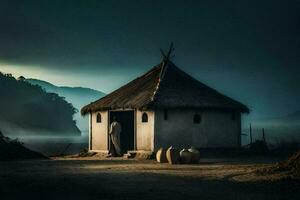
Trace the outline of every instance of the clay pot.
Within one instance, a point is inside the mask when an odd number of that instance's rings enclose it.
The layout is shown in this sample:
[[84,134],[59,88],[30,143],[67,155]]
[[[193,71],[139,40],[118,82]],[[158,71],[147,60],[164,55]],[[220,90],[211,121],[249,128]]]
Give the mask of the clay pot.
[[180,157],[179,150],[174,148],[171,145],[170,149],[169,147],[166,153],[166,156],[169,163],[170,164],[179,164],[180,162]]
[[199,163],[200,157],[200,153],[195,147],[191,147],[191,148],[187,150],[192,153],[192,156],[191,163]]
[[188,164],[192,162],[192,156],[193,156],[192,152],[191,152],[186,149],[182,149],[180,152],[180,162],[184,164]]
[[156,156],[156,158],[157,162],[162,163],[167,163],[168,161],[166,157],[166,150],[162,148],[161,148],[157,151]]

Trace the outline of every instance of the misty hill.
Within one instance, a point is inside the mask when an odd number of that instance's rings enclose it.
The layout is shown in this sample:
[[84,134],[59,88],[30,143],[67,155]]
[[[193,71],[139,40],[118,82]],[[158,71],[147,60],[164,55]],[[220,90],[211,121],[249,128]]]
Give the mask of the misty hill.
[[[75,87],[57,86],[45,81],[36,79],[26,79],[26,81],[34,85],[38,85],[42,87],[45,91],[55,93],[62,97],[65,97],[66,101],[70,102],[77,110],[80,110],[83,106],[104,96],[106,94],[105,93],[95,90],[89,88],[79,87]],[[88,130],[88,118],[84,118],[79,114],[81,113],[75,113],[74,118],[77,122],[77,126],[78,126],[80,130],[84,131]]]
[[[296,111],[294,112],[281,117],[265,119],[256,120],[252,122],[252,128],[255,139],[260,139],[262,134],[262,128],[266,129],[265,130],[266,135],[270,142],[275,143],[282,142],[280,141],[293,142],[300,142],[300,111]],[[248,134],[249,133],[249,129],[248,128],[243,131],[244,132]]]
[[0,102],[0,129],[8,135],[14,134],[27,135],[31,134],[46,135],[60,135],[64,134],[71,135],[80,135],[80,130],[77,128],[76,123],[73,119],[73,115],[75,114],[76,110],[73,106],[55,93],[46,93],[41,87],[25,82],[23,79],[17,80],[9,74],[4,74],[0,73],[0,91],[1,95]]
[[47,159],[47,157],[43,155],[42,154],[31,150],[25,147],[22,143],[15,139],[15,140],[10,139],[9,137],[5,137],[0,130],[0,161],[6,160],[29,159]]

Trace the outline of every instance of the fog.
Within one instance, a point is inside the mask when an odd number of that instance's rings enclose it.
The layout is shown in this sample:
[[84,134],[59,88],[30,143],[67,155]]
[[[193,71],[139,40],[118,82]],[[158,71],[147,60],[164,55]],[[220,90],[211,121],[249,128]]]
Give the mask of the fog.
[[[11,135],[10,138],[13,139],[17,139],[23,143],[26,147],[32,150],[40,152],[47,156],[67,155],[71,154],[75,154],[88,148],[88,132],[82,132],[82,136],[71,136],[67,134],[63,134],[60,136],[51,136],[51,132],[46,136],[42,136],[36,135],[33,133],[30,135],[20,134],[22,135]],[[20,132],[22,132],[21,129]]]
[[0,122],[0,131],[6,136],[12,139],[16,139],[24,144],[28,148],[42,153],[48,156],[53,156],[61,154],[75,154],[88,147],[88,131],[81,131],[81,135],[77,135],[77,137],[75,133],[60,133],[54,132],[23,129],[15,126],[15,125],[1,121]]

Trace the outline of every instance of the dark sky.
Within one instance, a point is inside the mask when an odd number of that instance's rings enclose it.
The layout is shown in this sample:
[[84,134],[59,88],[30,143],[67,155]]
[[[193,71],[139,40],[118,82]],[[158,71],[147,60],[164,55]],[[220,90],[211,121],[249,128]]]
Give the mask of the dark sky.
[[167,49],[172,40],[175,45],[175,56],[172,60],[175,64],[201,81],[228,95],[237,99],[248,105],[253,111],[252,116],[257,117],[279,116],[300,109],[300,0],[282,1],[273,0],[267,1],[229,1],[191,1],[187,0],[157,1],[135,0],[125,1],[88,1],[62,0],[36,1],[28,0],[24,1],[0,0],[0,71],[9,72],[18,75],[23,74],[27,77],[33,77],[43,79],[59,85],[76,85],[85,86],[109,92],[134,78],[161,61],[160,48]]

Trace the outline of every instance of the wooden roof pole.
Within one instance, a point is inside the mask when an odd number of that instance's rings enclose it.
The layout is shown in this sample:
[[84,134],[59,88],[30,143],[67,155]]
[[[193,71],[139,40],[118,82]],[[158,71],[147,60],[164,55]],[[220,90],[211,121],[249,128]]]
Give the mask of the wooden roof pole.
[[172,41],[171,43],[167,54],[165,54],[163,50],[160,47],[161,54],[163,55],[162,68],[160,75],[160,79],[162,79],[162,77],[163,77],[166,70],[167,63],[170,59],[171,58],[175,56],[171,56],[171,54],[174,50],[174,46]]
[[169,49],[167,54],[165,54],[163,50],[160,48],[160,51],[163,57],[163,61],[167,61],[174,57],[175,56],[171,56],[171,53],[175,50],[174,47],[173,42],[171,42]]
[[174,56],[171,57],[171,53],[175,50],[174,47],[173,42],[171,42],[167,56],[167,60],[168,60]]

